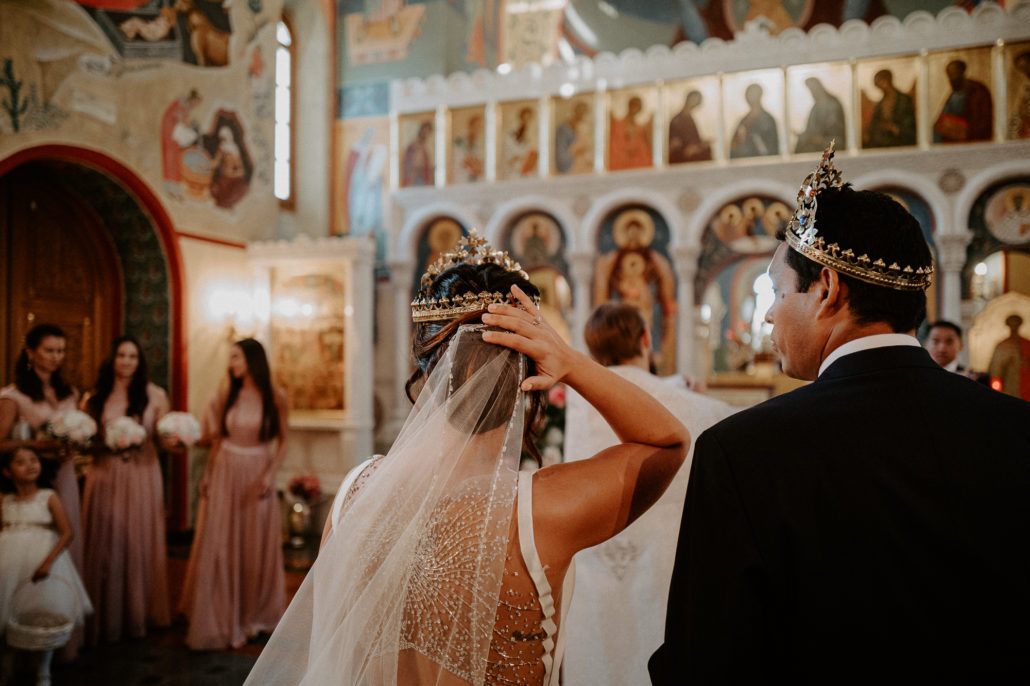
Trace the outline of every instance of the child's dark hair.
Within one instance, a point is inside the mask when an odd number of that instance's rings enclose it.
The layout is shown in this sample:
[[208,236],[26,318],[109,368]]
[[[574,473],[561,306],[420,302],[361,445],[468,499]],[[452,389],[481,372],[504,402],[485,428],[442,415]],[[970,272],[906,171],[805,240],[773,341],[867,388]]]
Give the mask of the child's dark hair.
[[40,461],[41,471],[36,484],[41,488],[51,488],[59,464],[56,460],[44,459],[34,450],[25,446],[18,446],[7,450],[0,451],[0,493],[15,493],[16,489],[13,480],[4,473],[8,470],[17,452],[23,450],[36,454]]
[[[440,299],[485,292],[510,293],[511,285],[516,285],[531,297],[539,296],[539,290],[517,271],[512,272],[493,264],[475,265],[461,262],[439,274],[419,297]],[[406,382],[406,392],[411,402],[415,400],[414,388],[426,380],[445,351],[453,335],[461,325],[481,323],[485,310],[470,313],[453,320],[425,322],[415,325],[412,348],[416,369]],[[541,457],[533,439],[544,396],[541,390],[526,393],[528,400],[524,421],[523,450],[540,463]],[[498,379],[498,393],[502,393],[512,380],[511,375],[518,365],[508,364],[502,379]],[[535,363],[527,358],[524,378],[536,374]],[[474,369],[455,370],[463,378],[469,377]],[[485,418],[481,428],[491,428],[495,418]],[[518,358],[517,354],[513,352],[512,358]],[[518,379],[515,384],[520,384],[523,379]]]

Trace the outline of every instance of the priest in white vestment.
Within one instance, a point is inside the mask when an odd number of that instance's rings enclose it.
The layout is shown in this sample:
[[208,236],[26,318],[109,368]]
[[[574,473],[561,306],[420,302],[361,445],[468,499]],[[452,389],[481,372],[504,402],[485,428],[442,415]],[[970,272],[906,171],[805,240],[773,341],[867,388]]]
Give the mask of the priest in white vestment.
[[[693,448],[666,492],[655,505],[620,534],[602,544],[576,554],[575,592],[566,617],[566,647],[563,685],[574,686],[650,686],[647,660],[663,641],[667,600]],[[629,379],[660,401],[696,436],[736,411],[732,406],[689,390],[682,376],[659,377],[650,373],[651,336],[639,311],[632,304],[611,302],[599,306],[589,317],[584,335],[592,356],[624,378]],[[619,442],[613,430],[584,399],[569,389],[566,410],[564,461],[586,459]]]

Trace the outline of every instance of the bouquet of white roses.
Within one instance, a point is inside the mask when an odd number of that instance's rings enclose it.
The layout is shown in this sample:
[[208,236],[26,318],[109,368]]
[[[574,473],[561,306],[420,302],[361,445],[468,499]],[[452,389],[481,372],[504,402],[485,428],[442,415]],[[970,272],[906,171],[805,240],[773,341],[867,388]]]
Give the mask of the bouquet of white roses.
[[119,453],[142,446],[147,436],[146,429],[132,418],[128,416],[121,416],[108,423],[104,429],[105,444],[112,452]]
[[156,428],[160,436],[173,437],[188,447],[201,437],[201,428],[196,418],[188,412],[175,411],[165,414],[159,421]]
[[63,443],[83,447],[88,445],[97,432],[97,424],[91,416],[84,412],[73,409],[56,411],[47,422],[40,428],[44,437],[55,439]]

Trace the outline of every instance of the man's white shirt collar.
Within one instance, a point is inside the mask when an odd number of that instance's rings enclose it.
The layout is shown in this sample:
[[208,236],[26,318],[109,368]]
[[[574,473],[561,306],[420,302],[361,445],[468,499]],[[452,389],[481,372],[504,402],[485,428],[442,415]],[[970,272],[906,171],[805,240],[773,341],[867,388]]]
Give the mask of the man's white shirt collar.
[[849,341],[834,349],[823,361],[819,369],[819,377],[835,361],[847,355],[880,347],[903,346],[921,347],[917,339],[907,334],[890,333],[892,334],[879,334],[867,336]]
[[958,368],[959,364],[957,356],[956,358],[942,368],[948,371],[958,373]]

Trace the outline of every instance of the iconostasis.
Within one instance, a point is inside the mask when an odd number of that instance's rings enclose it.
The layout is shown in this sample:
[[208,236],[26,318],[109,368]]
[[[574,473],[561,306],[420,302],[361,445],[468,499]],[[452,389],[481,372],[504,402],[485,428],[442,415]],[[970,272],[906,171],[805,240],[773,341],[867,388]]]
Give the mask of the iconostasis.
[[[777,243],[775,236],[793,214],[797,187],[831,139],[837,142],[837,165],[848,182],[890,194],[916,216],[933,250],[939,276],[928,294],[928,320],[947,318],[971,327],[992,299],[1012,291],[1030,290],[1030,2],[1008,8],[897,18],[769,35],[755,28],[733,39],[609,55],[546,67],[532,64],[508,75],[485,72],[394,82],[392,91],[390,183],[386,245],[391,276],[409,292],[429,262],[474,227],[523,263],[543,292],[547,316],[578,347],[589,310],[610,298],[635,303],[651,327],[657,371],[703,378],[714,391],[741,403],[750,403],[791,386],[779,372],[764,316],[773,295],[765,270]],[[398,354],[398,379],[404,363]]]

